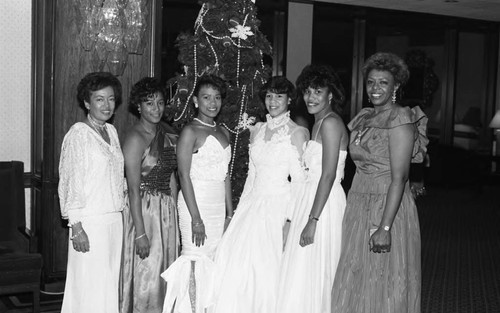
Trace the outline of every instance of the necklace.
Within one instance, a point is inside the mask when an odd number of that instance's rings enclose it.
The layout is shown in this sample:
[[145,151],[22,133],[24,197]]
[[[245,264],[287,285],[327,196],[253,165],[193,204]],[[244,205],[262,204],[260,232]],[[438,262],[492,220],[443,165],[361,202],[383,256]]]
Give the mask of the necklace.
[[272,130],[285,125],[286,124],[290,121],[290,111],[285,112],[287,113],[281,115],[274,118],[269,114],[266,115],[267,123],[267,127]]
[[369,128],[365,128],[364,124],[361,129],[358,132],[356,136],[355,143],[355,145],[359,145],[361,140],[361,138],[364,134]]
[[103,125],[98,124],[92,117],[89,113],[87,116],[87,117],[92,127],[101,137],[101,138],[109,144],[110,142],[109,136],[107,132],[106,126],[105,122]]
[[213,123],[214,124],[211,124],[204,122],[198,118],[195,117],[193,120],[195,120],[201,124],[208,127],[214,128],[218,125],[217,124],[214,120]]
[[91,125],[94,129],[95,130],[99,133],[101,132],[99,131],[105,131],[106,129],[106,124],[101,125],[95,121],[95,119],[89,114],[88,113],[87,117]]

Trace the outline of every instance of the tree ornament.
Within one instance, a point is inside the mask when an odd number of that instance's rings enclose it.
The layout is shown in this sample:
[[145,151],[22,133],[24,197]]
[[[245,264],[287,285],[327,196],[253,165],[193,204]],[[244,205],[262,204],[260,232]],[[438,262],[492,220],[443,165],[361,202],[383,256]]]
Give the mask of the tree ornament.
[[178,87],[178,91],[180,95],[187,95],[189,90],[188,87],[188,80],[186,76],[180,76],[177,82]]
[[212,74],[223,78],[227,84],[226,94],[219,114],[216,119],[217,124],[228,130],[231,135],[231,147],[232,153],[230,165],[230,174],[233,191],[233,202],[237,203],[245,182],[248,166],[248,150],[250,135],[249,129],[254,122],[264,120],[266,110],[257,94],[259,90],[269,77],[272,71],[270,66],[262,60],[264,56],[272,55],[271,46],[264,35],[260,32],[258,27],[260,23],[257,17],[257,9],[253,1],[246,0],[200,0],[201,9],[194,23],[193,33],[181,33],[177,39],[177,46],[179,50],[179,60],[185,67],[184,71],[167,82],[167,88],[176,89],[167,102],[172,104],[172,108],[168,113],[167,119],[172,120],[175,127],[180,129],[194,118],[196,113],[192,99],[194,90],[200,77],[205,74]]
[[231,33],[231,37],[235,38],[239,38],[245,40],[249,37],[247,36],[252,36],[255,34],[251,31],[251,27],[247,26],[239,25],[237,25],[233,28],[231,28],[229,29],[232,34]]
[[231,27],[235,27],[241,23],[240,19],[237,17],[233,17],[229,19],[229,26]]
[[231,46],[232,44],[232,42],[230,38],[228,37],[224,37],[222,40],[222,42],[223,46],[227,48]]

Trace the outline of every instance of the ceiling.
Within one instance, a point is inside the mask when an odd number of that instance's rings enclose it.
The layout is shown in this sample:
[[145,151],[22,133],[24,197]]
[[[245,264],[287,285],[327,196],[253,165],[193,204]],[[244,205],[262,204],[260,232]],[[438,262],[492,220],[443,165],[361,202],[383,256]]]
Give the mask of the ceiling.
[[443,15],[482,20],[500,22],[500,0],[314,0],[316,1],[352,5],[388,9]]

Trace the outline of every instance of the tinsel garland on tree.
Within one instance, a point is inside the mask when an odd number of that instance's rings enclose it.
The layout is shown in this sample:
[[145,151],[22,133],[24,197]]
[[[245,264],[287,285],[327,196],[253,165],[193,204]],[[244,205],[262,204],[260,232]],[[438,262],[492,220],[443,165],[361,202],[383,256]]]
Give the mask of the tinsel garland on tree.
[[176,128],[180,129],[193,118],[196,113],[192,100],[193,91],[200,76],[204,74],[214,74],[224,79],[227,84],[227,93],[216,121],[229,130],[231,135],[232,155],[230,169],[233,191],[233,199],[236,204],[241,194],[247,174],[248,166],[248,153],[249,135],[248,126],[254,119],[262,120],[265,114],[265,108],[258,96],[258,91],[270,76],[271,68],[263,63],[263,55],[271,55],[271,47],[267,39],[259,30],[260,22],[257,18],[257,8],[251,0],[209,0],[204,1],[194,25],[194,33],[181,33],[177,39],[177,46],[179,50],[179,60],[184,66],[184,72],[171,79],[167,83],[167,94],[169,94],[169,104],[166,113]]

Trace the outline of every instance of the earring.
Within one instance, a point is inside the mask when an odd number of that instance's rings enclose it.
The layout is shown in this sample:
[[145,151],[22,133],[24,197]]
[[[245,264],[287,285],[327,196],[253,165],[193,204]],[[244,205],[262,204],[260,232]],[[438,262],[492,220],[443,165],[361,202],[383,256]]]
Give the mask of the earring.
[[138,106],[138,110],[137,108],[139,114],[141,114],[141,108],[142,107]]
[[197,102],[194,102],[195,109],[196,108],[198,108],[198,106]]
[[393,104],[396,103],[396,89],[393,90],[392,98],[392,102]]
[[368,96],[368,102],[371,103],[371,100]]

